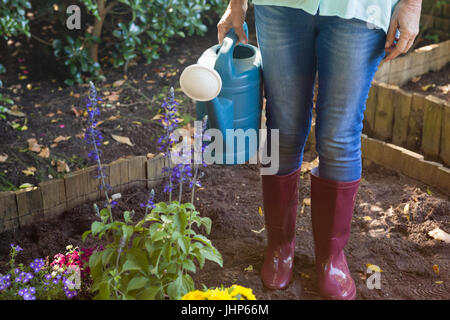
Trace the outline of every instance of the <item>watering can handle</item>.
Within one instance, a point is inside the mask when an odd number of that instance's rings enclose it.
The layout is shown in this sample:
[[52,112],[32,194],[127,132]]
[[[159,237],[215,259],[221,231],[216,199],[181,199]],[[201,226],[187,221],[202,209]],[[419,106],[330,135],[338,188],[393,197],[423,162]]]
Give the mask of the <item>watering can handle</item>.
[[[218,72],[222,78],[222,79],[227,78],[232,78],[234,73],[233,54],[234,48],[237,42],[238,42],[238,38],[233,28],[227,33],[227,34],[223,41],[222,45],[219,50],[217,59],[214,67]],[[243,27],[244,31],[248,38],[248,27],[245,21]]]

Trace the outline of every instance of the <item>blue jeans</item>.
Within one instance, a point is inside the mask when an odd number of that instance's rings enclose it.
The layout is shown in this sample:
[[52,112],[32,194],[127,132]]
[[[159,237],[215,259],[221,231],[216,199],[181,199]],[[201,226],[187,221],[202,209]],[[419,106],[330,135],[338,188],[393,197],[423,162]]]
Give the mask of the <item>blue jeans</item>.
[[[373,77],[381,60],[384,56],[385,32],[380,29],[369,29],[365,21],[328,16],[311,15],[300,9],[277,6],[255,5],[255,21],[258,44],[261,51],[266,103],[267,128],[272,129],[279,129],[279,168],[278,175],[288,174],[301,166],[304,148],[311,126],[314,84],[317,71],[319,88],[316,106],[316,149],[319,155],[319,176],[333,181],[353,181],[361,178],[361,141],[362,123],[366,102]],[[270,130],[268,140],[270,143]]]

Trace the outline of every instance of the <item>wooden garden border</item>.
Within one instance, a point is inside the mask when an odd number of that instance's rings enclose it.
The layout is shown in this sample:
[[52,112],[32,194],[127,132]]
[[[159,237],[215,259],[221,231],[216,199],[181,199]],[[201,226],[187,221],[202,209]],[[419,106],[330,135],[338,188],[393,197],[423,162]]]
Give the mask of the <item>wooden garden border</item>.
[[366,105],[366,110],[364,116],[364,127],[363,132],[369,136],[381,140],[391,142],[396,145],[402,147],[415,151],[420,151],[427,159],[439,161],[450,167],[450,103],[446,101],[430,95],[426,96],[418,93],[410,93],[403,90],[397,86],[374,81],[372,85]]
[[[55,179],[42,182],[38,186],[12,192],[0,192],[0,232],[20,227],[44,220],[50,219],[56,215],[86,202],[105,198],[99,190],[100,179],[96,179],[98,169],[94,166],[66,174],[63,179]],[[162,168],[168,166],[168,158],[160,154],[150,159],[145,156],[136,156],[119,159],[105,166],[107,176],[106,181],[112,188],[113,193],[122,192],[133,186],[145,186],[149,188],[156,186],[165,176],[162,172]]]
[[446,65],[450,60],[450,40],[448,40],[443,42],[422,47],[417,49],[412,52],[380,65],[378,70],[375,75],[374,80],[381,82],[392,84],[400,86],[406,83],[413,78],[431,71],[437,71]]

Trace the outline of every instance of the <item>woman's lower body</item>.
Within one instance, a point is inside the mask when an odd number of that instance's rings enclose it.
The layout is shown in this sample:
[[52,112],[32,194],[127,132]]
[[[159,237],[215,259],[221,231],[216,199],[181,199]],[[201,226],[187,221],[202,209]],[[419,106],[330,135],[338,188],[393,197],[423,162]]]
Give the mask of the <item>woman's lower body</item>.
[[323,297],[333,299],[352,299],[356,296],[355,286],[349,272],[343,251],[349,236],[354,203],[361,175],[361,142],[362,122],[366,101],[373,77],[384,54],[385,34],[383,30],[370,28],[365,22],[355,19],[344,19],[333,16],[311,15],[300,9],[277,6],[255,6],[255,19],[258,44],[261,51],[266,103],[266,113],[269,143],[271,129],[279,129],[279,169],[277,175],[262,177],[264,208],[268,243],[261,275],[265,286],[275,289],[285,288],[291,279],[295,244],[295,221],[297,210],[299,177],[304,148],[311,126],[314,84],[317,72],[319,89],[316,104],[315,134],[320,165],[311,172],[311,211],[319,289]]

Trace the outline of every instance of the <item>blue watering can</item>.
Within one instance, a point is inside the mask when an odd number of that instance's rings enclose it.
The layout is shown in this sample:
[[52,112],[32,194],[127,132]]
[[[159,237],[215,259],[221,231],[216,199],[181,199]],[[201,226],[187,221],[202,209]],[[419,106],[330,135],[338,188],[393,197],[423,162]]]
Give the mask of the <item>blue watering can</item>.
[[[232,28],[221,45],[215,45],[207,49],[200,57],[197,63],[186,68],[180,77],[180,85],[185,94],[196,101],[196,116],[199,121],[206,115],[208,116],[208,128],[214,128],[221,131],[223,139],[223,150],[214,149],[216,159],[223,159],[222,164],[240,164],[244,163],[254,156],[258,150],[259,144],[259,132],[261,121],[262,95],[261,66],[261,54],[257,47],[247,44],[236,44],[239,39]],[[248,27],[244,22],[244,30],[248,37]]]

